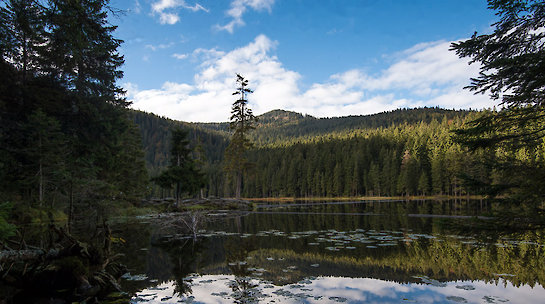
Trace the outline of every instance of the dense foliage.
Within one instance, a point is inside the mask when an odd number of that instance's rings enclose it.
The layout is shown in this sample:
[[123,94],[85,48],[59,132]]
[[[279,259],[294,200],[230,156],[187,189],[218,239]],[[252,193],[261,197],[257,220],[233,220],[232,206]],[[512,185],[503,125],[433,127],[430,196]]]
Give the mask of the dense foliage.
[[82,203],[103,202],[140,197],[145,190],[147,179],[139,134],[126,109],[128,103],[122,96],[123,92],[115,83],[123,75],[119,68],[124,60],[117,50],[121,42],[112,36],[115,26],[108,25],[108,9],[106,0],[61,1],[9,0],[0,5],[0,78],[0,180],[0,200],[13,202],[16,209],[21,206],[77,209]]
[[[162,170],[168,166],[170,157],[170,130],[177,128],[183,128],[188,131],[189,147],[193,152],[195,158],[201,159],[203,163],[200,164],[201,170],[205,175],[207,182],[207,190],[205,194],[218,197],[223,195],[222,163],[224,151],[229,143],[228,133],[203,128],[200,124],[180,122],[160,117],[156,115],[139,111],[132,111],[131,113],[134,121],[139,127],[145,154],[146,166],[151,176],[158,176]],[[150,194],[156,197],[174,196],[173,192],[167,189],[159,189],[159,187],[154,187]]]
[[[434,119],[430,123],[402,124],[387,128],[353,130],[348,132],[326,135],[295,143],[280,143],[259,148],[253,151],[251,158],[259,169],[245,185],[245,195],[251,197],[291,196],[302,197],[318,197],[359,196],[363,195],[380,196],[446,194],[453,195],[469,194],[462,184],[460,176],[467,168],[479,169],[474,167],[475,160],[466,157],[464,150],[450,140],[450,129],[462,122],[460,118],[450,121],[445,118],[440,122]],[[479,173],[489,177],[492,172],[484,170]]]
[[[480,152],[470,157],[469,152],[451,139],[451,130],[460,127],[465,120],[482,114],[475,112],[423,108],[423,109],[402,110],[365,116],[319,119],[290,112],[277,110],[259,116],[259,123],[249,135],[250,139],[268,138],[249,151],[249,160],[255,164],[255,170],[245,178],[241,194],[246,197],[266,197],[289,196],[305,197],[379,195],[425,195],[438,194],[461,195],[478,193],[481,187],[467,187],[464,176],[470,173],[484,181],[495,178],[494,168],[484,166],[479,160],[493,160],[496,154]],[[170,125],[183,125],[190,130],[191,147],[201,146],[205,152],[208,184],[205,194],[213,196],[229,195],[227,178],[221,173],[221,153],[226,147],[229,133],[218,124],[192,124],[178,123],[140,112],[134,112],[142,129],[149,167],[160,166],[154,159],[161,160],[166,166],[167,152],[167,130]]]
[[489,93],[491,98],[500,101],[501,108],[496,111],[486,111],[479,117],[469,122],[456,132],[458,141],[474,150],[483,149],[496,154],[496,159],[488,163],[501,178],[488,182],[472,177],[476,181],[487,185],[491,192],[512,196],[518,201],[523,200],[542,201],[545,196],[545,163],[540,152],[543,148],[545,133],[545,6],[544,1],[527,0],[523,1],[505,0],[489,0],[489,8],[496,10],[499,21],[493,24],[495,31],[489,34],[473,35],[470,39],[453,44],[452,48],[461,57],[470,57],[472,63],[479,62],[481,66],[479,75],[473,79],[469,89],[477,93]]
[[194,194],[204,187],[205,183],[204,176],[201,172],[197,164],[198,160],[192,154],[192,150],[189,148],[188,131],[184,129],[179,128],[171,130],[170,151],[170,160],[168,168],[158,176],[153,178],[154,182],[164,189],[170,189],[174,188],[177,204],[183,193]]

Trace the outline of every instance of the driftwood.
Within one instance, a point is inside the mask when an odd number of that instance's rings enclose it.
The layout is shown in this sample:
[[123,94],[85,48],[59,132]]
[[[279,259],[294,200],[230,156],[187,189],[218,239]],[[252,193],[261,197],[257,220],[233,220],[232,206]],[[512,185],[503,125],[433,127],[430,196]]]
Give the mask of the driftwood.
[[34,261],[38,259],[50,259],[58,257],[61,251],[55,249],[51,249],[47,251],[39,249],[28,249],[26,250],[6,250],[0,251],[0,265],[6,263],[21,262],[25,262]]
[[[2,244],[4,250],[0,250],[0,284],[12,286],[15,290],[19,290],[16,296],[23,297],[23,302],[32,302],[41,298],[53,298],[57,297],[72,301],[78,301],[97,302],[95,296],[120,289],[117,281],[126,271],[125,267],[111,261],[115,257],[111,253],[111,232],[108,226],[104,221],[102,228],[103,242],[98,246],[79,241],[62,228],[51,226],[48,248],[39,248],[20,245],[18,251]],[[56,290],[65,290],[63,295],[55,295]],[[25,290],[32,290],[31,294]]]

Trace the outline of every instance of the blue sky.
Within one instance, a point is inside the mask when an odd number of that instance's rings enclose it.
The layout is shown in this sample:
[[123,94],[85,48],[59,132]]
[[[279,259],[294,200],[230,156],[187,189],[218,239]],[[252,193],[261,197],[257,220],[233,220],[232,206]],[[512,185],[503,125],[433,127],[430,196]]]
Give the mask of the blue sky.
[[233,99],[231,93],[235,86],[235,74],[240,73],[247,77],[255,93],[248,97],[256,115],[279,108],[321,117],[370,114],[404,107],[439,106],[447,108],[482,108],[494,105],[487,96],[475,95],[462,89],[479,70],[478,64],[469,65],[448,49],[451,42],[470,37],[476,31],[483,33],[491,31],[490,25],[497,19],[484,0],[358,0],[159,0],[112,0],[111,5],[126,12],[110,21],[118,27],[115,36],[125,41],[120,50],[125,57],[124,77],[119,83],[125,88],[134,108],[185,121],[227,121]]

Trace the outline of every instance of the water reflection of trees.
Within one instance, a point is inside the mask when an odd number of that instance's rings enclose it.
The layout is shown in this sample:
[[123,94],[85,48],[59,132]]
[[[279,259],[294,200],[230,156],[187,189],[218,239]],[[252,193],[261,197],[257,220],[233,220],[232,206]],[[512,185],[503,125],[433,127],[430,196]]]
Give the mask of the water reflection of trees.
[[[308,246],[309,239],[290,239],[285,236],[274,236],[241,238],[237,236],[210,238],[211,243],[221,242],[214,245],[215,249],[208,252],[217,256],[208,263],[214,267],[206,266],[199,271],[207,273],[231,272],[238,277],[245,277],[254,275],[249,269],[262,267],[266,269],[263,278],[281,284],[296,282],[306,276],[332,275],[339,276],[367,277],[406,282],[417,282],[414,276],[423,275],[446,281],[459,280],[485,280],[498,282],[502,274],[507,274],[504,278],[515,285],[528,284],[532,286],[536,284],[545,285],[545,247],[536,244],[545,244],[545,233],[541,230],[516,233],[506,231],[492,234],[482,233],[475,237],[441,237],[437,239],[420,239],[410,242],[400,242],[395,246],[382,247],[371,249],[360,244],[356,250],[349,251],[329,252],[322,247]],[[425,231],[442,235],[456,232],[457,228],[439,219],[419,218],[410,220],[423,224],[413,232]],[[399,223],[403,217],[383,217],[382,226],[376,230],[391,229],[391,222]],[[300,217],[291,218],[294,222],[284,220],[284,224],[299,228],[296,222],[301,221]],[[217,265],[222,263],[221,258],[225,254],[225,262],[233,264],[227,269],[222,269]],[[240,224],[243,232],[251,217],[246,217]],[[348,222],[339,220],[337,216],[337,224],[328,227],[346,226]],[[285,267],[289,265],[297,265],[299,269],[287,272]],[[249,221],[251,225],[260,226],[260,222]],[[364,226],[375,227],[373,224],[362,222]],[[319,268],[309,267],[313,264],[320,264]],[[286,260],[282,263],[278,262],[279,257]],[[349,228],[354,228],[353,223],[348,223]],[[315,221],[327,221],[326,217]],[[246,265],[237,263],[246,260]],[[310,230],[316,226],[304,227]],[[273,256],[274,261],[266,260]],[[270,219],[277,217],[266,215]],[[272,226],[264,225],[262,229]],[[375,221],[375,216],[369,221]]]
[[205,256],[203,256],[206,252],[206,240],[195,240],[191,237],[186,239],[176,239],[165,241],[155,245],[160,247],[163,251],[167,253],[170,258],[170,264],[172,268],[172,274],[174,278],[175,284],[174,292],[180,295],[191,294],[192,292],[191,286],[192,282],[190,275],[198,272],[202,265],[202,261],[205,260]]
[[444,231],[443,227],[452,230],[447,226],[440,226],[445,220],[434,218],[407,217],[407,214],[434,214],[458,216],[471,216],[490,212],[490,204],[476,200],[457,200],[431,201],[419,200],[421,201],[367,202],[332,204],[312,204],[308,206],[303,203],[292,206],[262,209],[266,214],[251,214],[238,220],[232,219],[212,225],[212,229],[253,233],[274,228],[280,229],[284,232],[333,229],[346,231],[356,229],[395,230],[411,229],[424,233],[435,233]]
[[232,295],[236,303],[252,303],[256,302],[260,294],[259,290],[255,288],[259,286],[253,280],[253,272],[255,268],[250,266],[255,264],[247,258],[258,249],[256,242],[252,239],[248,238],[230,238],[225,241],[224,247],[226,254],[226,262],[230,271],[236,277],[229,285],[233,292]]
[[[423,202],[405,205],[401,203],[369,206],[364,204],[318,206],[310,212],[294,214],[254,214],[207,224],[208,231],[237,231],[238,235],[220,234],[209,237],[199,237],[197,241],[174,239],[167,240],[160,236],[153,242],[168,259],[168,263],[159,263],[157,267],[170,267],[176,282],[176,292],[180,294],[191,294],[191,274],[232,274],[236,277],[230,286],[236,301],[242,302],[256,297],[255,290],[256,278],[282,285],[294,283],[310,276],[367,277],[404,283],[421,281],[418,276],[426,276],[441,281],[468,280],[482,280],[500,283],[500,277],[516,286],[545,284],[545,247],[535,244],[545,244],[545,235],[543,230],[520,231],[516,233],[508,230],[463,232],[472,221],[422,217],[408,217],[407,213],[460,214],[471,214],[474,207],[487,209],[486,205],[474,204],[460,201],[434,205]],[[399,240],[397,245],[366,249],[366,244],[350,243],[357,248],[352,250],[328,251],[323,248],[330,245],[308,246],[318,234],[294,239],[287,238],[291,234],[258,236],[260,231],[271,231],[272,227],[286,232],[319,231],[325,230],[342,231],[362,230],[405,233],[405,241]],[[409,241],[409,234],[438,235],[438,239],[425,238]],[[383,215],[364,215],[355,213],[370,212]],[[259,268],[265,268],[261,273],[255,271]],[[301,206],[300,211],[310,211]],[[242,238],[241,233],[249,233]]]
[[[545,285],[545,248],[530,242],[510,240],[504,240],[494,244],[481,245],[465,240],[446,238],[441,240],[423,239],[391,248],[378,248],[365,250],[347,255],[346,251],[333,253],[316,251],[299,252],[291,249],[261,249],[252,253],[253,262],[267,269],[264,279],[270,280],[278,284],[286,284],[296,282],[308,276],[329,276],[364,277],[395,281],[400,283],[419,282],[415,276],[425,275],[441,281],[470,280],[483,280],[498,283],[501,277],[516,286],[527,284],[533,287],[537,284]],[[285,272],[287,265],[298,265],[298,269],[287,276]],[[319,268],[314,268],[309,265],[319,264]],[[279,258],[284,261],[279,263]]]

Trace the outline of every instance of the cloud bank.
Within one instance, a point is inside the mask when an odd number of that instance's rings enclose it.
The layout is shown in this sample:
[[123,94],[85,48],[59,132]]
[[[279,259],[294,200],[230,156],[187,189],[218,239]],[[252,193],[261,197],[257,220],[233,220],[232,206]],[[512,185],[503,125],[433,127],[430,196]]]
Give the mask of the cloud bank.
[[295,71],[287,69],[274,54],[279,44],[264,35],[259,35],[248,45],[229,51],[222,51],[215,49],[196,49],[189,55],[173,54],[185,58],[190,55],[201,64],[192,84],[167,82],[159,89],[142,90],[130,83],[124,84],[128,99],[133,101],[133,108],[138,109],[179,120],[195,122],[216,122],[228,120],[231,105],[234,100],[231,94],[235,87],[235,74],[240,73],[250,80],[250,86],[255,92],[249,96],[249,104],[257,115],[275,109],[290,110],[321,117],[370,114],[407,107],[439,106],[446,108],[465,109],[469,108],[478,109],[490,107],[494,104],[486,95],[475,95],[462,88],[469,83],[469,78],[478,74],[479,68],[478,64],[468,65],[467,60],[458,58],[455,53],[448,50],[451,42],[447,41],[439,41],[419,44],[396,55],[392,64],[387,68],[374,74],[366,73],[363,68],[354,69],[331,75],[325,82],[311,84],[308,89],[302,90],[301,75]]

